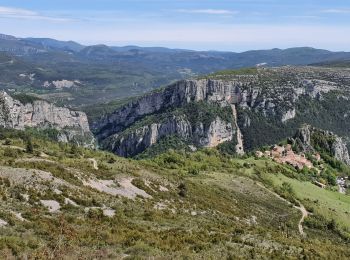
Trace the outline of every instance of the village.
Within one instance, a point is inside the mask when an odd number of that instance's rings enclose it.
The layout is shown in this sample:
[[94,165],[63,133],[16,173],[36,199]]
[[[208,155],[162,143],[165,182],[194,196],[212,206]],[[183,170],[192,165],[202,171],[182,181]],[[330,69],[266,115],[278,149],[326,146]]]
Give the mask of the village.
[[[270,158],[274,160],[275,162],[283,164],[286,164],[290,165],[299,170],[301,170],[305,167],[310,168],[308,169],[314,168],[314,166],[311,161],[307,159],[304,153],[296,154],[292,149],[292,145],[288,144],[284,146],[274,145],[270,151],[269,150],[263,151],[265,152],[260,151],[256,151],[255,155],[259,158],[264,157]],[[314,156],[315,160],[320,161],[321,159],[320,155],[321,154],[318,153],[314,154]]]
[[[291,165],[293,167],[298,170],[302,170],[305,167],[309,169],[315,168],[312,162],[308,159],[304,153],[296,154],[293,150],[291,144],[283,145],[275,145],[269,150],[263,151],[265,152],[259,151],[255,151],[255,156],[259,158],[270,158],[278,163]],[[348,186],[348,177],[337,177],[336,181],[338,188],[339,193],[345,194]],[[327,185],[316,180],[312,182],[317,186],[324,189],[327,188]],[[317,162],[321,161],[321,157],[319,153],[313,153],[313,157]]]

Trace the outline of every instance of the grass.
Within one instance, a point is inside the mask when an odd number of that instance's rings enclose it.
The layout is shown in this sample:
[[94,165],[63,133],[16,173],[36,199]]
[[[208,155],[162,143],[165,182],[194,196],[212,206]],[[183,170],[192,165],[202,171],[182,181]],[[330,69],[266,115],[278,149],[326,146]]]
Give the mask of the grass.
[[319,214],[328,219],[334,219],[341,227],[346,228],[350,228],[350,196],[342,194],[338,192],[322,189],[315,185],[309,182],[303,182],[293,179],[287,177],[281,174],[276,175],[270,175],[268,179],[272,180],[273,184],[277,186],[281,186],[283,182],[290,183],[292,187],[295,192],[298,199],[308,202],[307,204],[313,208],[315,213]]
[[[227,259],[240,257],[244,259],[259,258],[346,258],[349,254],[348,245],[334,232],[308,228],[308,239],[303,241],[298,232],[297,225],[300,218],[300,212],[258,185],[266,175],[274,178],[276,173],[286,168],[268,160],[256,160],[252,158],[236,158],[223,155],[214,149],[203,149],[194,153],[170,151],[152,159],[136,160],[120,158],[112,154],[78,147],[74,149],[68,144],[60,144],[33,135],[34,155],[24,152],[16,154],[18,158],[0,157],[0,174],[9,160],[13,160],[13,165],[33,174],[32,169],[41,169],[51,172],[56,177],[64,180],[73,186],[52,185],[49,181],[45,182],[19,184],[5,179],[0,182],[1,218],[12,224],[0,229],[2,236],[0,240],[0,258],[22,257],[27,256],[40,259],[57,258],[120,258],[127,253],[131,259],[155,258],[196,259]],[[117,179],[123,177],[133,177],[135,185],[151,194],[153,199],[138,198],[134,200],[109,195],[84,186],[75,180],[81,176],[85,178],[108,179]],[[38,202],[42,199],[53,199],[61,203],[62,207],[60,213],[50,213]],[[20,159],[38,159],[39,152],[45,152],[52,163],[22,163],[14,161]],[[103,205],[116,211],[116,215],[110,218],[103,215],[101,209],[89,209],[93,207],[102,207]],[[30,222],[21,222],[12,215],[11,211],[19,212]],[[100,170],[94,170],[87,158],[96,158]],[[65,197],[77,202],[78,207],[63,205]],[[13,144],[21,144],[21,137],[7,136]],[[330,204],[333,199],[331,195],[325,194],[325,201]],[[294,191],[299,197],[300,191],[291,179]],[[31,197],[27,203],[20,194],[27,194]],[[159,203],[165,204],[164,210],[155,209]],[[159,192],[159,186],[167,187],[168,191]],[[288,179],[276,180],[275,186]],[[56,194],[53,190],[60,190],[62,194]],[[1,154],[5,147],[0,147]],[[61,166],[55,168],[55,163]]]
[[216,76],[236,75],[253,75],[258,73],[258,72],[257,68],[241,68],[243,69],[229,70],[225,70],[221,71],[211,74],[211,75],[215,77]]
[[32,104],[36,101],[44,100],[35,96],[30,94],[20,93],[14,93],[16,94],[12,94],[12,98],[13,98],[19,101],[23,104]]
[[258,69],[254,67],[250,67],[252,68],[247,68],[228,70],[224,70],[213,73],[199,78],[202,79],[208,79],[206,78],[215,79],[229,79],[230,77],[242,75],[254,75],[258,74]]

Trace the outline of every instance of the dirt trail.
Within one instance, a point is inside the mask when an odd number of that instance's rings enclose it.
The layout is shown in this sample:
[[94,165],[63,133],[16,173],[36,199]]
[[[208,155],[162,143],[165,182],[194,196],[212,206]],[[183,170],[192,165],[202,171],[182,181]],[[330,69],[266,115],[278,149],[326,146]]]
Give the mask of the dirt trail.
[[305,236],[305,234],[303,230],[303,223],[306,217],[308,217],[308,213],[304,206],[299,202],[300,207],[294,206],[294,207],[300,210],[302,214],[302,216],[298,224],[299,233],[303,236]]
[[87,159],[91,162],[92,162],[93,166],[93,168],[96,170],[100,169],[98,168],[98,164],[96,160],[97,159],[91,158]]
[[302,216],[298,224],[298,228],[300,235],[304,236],[306,235],[304,232],[303,227],[303,223],[306,217],[308,217],[308,212],[304,206],[305,205],[301,204],[298,200],[299,206],[296,206],[287,200],[282,197],[278,194],[265,187],[263,184],[259,183],[257,183],[258,186],[264,189],[280,199],[286,202],[287,204],[292,205],[294,205],[292,206],[302,212]]

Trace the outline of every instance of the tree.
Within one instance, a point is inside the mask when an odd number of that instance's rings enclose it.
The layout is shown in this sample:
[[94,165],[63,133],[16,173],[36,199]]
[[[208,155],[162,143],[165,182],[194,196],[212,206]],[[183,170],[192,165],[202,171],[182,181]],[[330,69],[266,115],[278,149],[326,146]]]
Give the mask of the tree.
[[31,153],[31,155],[34,151],[33,143],[32,142],[31,138],[28,138],[26,144],[26,151],[27,153]]
[[290,183],[286,182],[283,182],[282,185],[281,190],[283,193],[287,193],[289,195],[293,195],[294,193],[294,191]]
[[115,163],[116,161],[117,160],[113,157],[111,157],[108,159],[108,163],[111,164]]
[[71,150],[70,153],[75,155],[78,154],[78,147],[75,143],[71,146]]

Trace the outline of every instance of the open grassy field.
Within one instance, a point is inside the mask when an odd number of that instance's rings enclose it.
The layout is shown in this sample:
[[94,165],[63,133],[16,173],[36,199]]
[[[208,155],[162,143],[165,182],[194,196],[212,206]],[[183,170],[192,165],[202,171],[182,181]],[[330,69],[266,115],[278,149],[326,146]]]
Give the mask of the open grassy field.
[[350,196],[334,191],[323,189],[309,182],[303,182],[293,179],[287,177],[281,174],[276,175],[270,175],[269,178],[275,186],[281,186],[285,182],[290,183],[298,199],[305,203],[308,207],[313,209],[314,212],[323,216],[328,219],[333,219],[340,225],[344,228],[350,228]]

